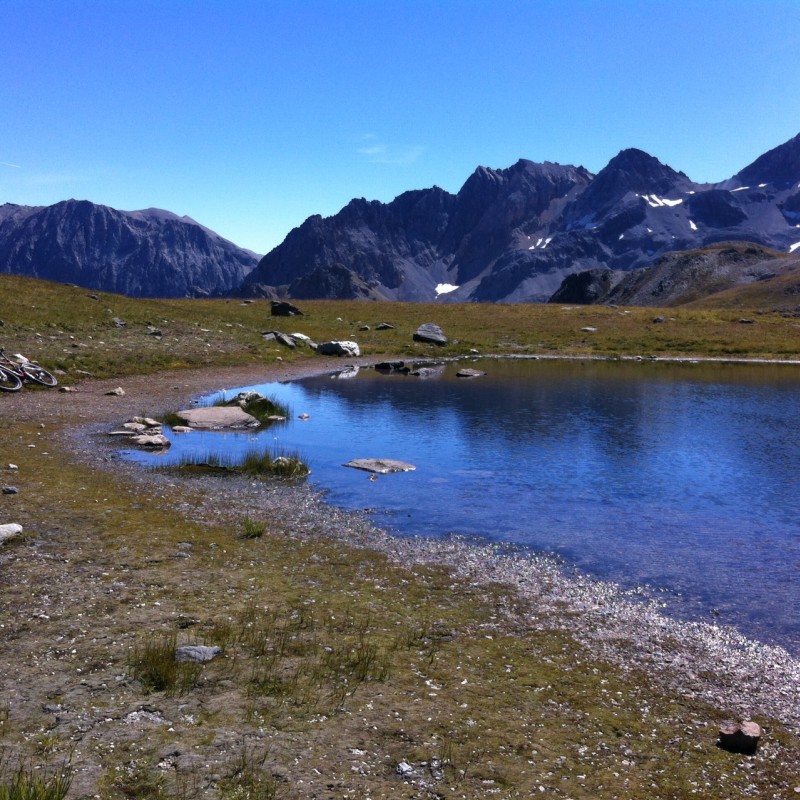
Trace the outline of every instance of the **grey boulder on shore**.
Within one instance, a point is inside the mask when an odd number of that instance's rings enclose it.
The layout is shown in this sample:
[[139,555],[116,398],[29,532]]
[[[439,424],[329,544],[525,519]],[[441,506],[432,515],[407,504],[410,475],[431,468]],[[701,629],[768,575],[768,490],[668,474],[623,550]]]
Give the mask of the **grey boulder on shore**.
[[433,323],[423,323],[412,336],[414,341],[442,346],[446,345],[448,340],[441,327]]
[[322,355],[328,355],[358,357],[360,354],[360,349],[358,343],[351,341],[330,341],[318,344],[317,352]]

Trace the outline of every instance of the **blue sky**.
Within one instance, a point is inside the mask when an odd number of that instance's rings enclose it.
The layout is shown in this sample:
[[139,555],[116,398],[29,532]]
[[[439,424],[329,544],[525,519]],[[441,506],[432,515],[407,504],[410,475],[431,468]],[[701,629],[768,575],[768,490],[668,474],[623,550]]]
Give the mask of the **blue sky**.
[[355,196],[388,201],[405,190],[438,185],[454,193],[478,165],[505,168],[520,158],[580,164],[597,173],[620,149],[637,146],[698,181],[723,181],[763,153],[800,132],[800,0],[723,1],[641,0],[506,2],[502,0],[263,1],[245,0],[0,0],[0,201],[41,206],[72,197],[130,210],[156,206],[190,216],[240,245],[265,253],[310,214],[332,215]]

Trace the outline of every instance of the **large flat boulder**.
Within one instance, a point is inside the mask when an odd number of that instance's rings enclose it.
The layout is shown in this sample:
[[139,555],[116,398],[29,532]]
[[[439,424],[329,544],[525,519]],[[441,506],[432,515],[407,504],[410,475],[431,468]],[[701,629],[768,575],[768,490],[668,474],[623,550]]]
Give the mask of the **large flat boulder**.
[[343,466],[379,474],[388,474],[392,473],[412,471],[416,469],[414,465],[404,462],[391,459],[375,458],[363,458],[361,459],[354,459],[344,464]]
[[175,414],[191,428],[212,430],[221,429],[238,429],[259,427],[259,421],[251,415],[238,406],[213,406],[179,411]]

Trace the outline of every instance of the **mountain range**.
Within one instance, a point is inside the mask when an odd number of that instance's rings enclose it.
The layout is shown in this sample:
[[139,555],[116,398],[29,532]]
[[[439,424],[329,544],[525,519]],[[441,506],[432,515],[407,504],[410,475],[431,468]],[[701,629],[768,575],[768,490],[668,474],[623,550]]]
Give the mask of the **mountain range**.
[[800,248],[800,134],[762,156],[729,179],[715,184],[699,184],[639,149],[624,149],[596,175],[581,167],[521,160],[507,169],[477,168],[455,196],[437,187],[406,192],[388,203],[355,199],[332,217],[312,216],[294,230],[247,275],[240,292],[252,296],[278,294],[294,298],[345,297],[414,301],[491,302],[539,302],[549,300],[570,273],[601,268],[625,272],[648,265],[667,252],[700,248],[722,241],[745,240],[786,253]]
[[126,212],[85,201],[68,200],[44,207],[32,207],[9,204],[0,205],[0,271],[77,284],[89,288],[141,297],[186,297],[225,293],[237,287],[258,262],[259,255],[238,247],[190,218],[159,209]]
[[[263,258],[228,241],[189,218],[156,209],[128,212],[73,199],[45,207],[0,205],[0,272],[22,274],[135,296],[187,297],[210,295],[457,302],[545,302],[560,291],[565,278],[586,271],[592,275],[565,285],[567,293],[584,284],[592,298],[621,285],[621,274],[653,265],[669,252],[702,250],[721,242],[744,241],[785,254],[800,253],[800,133],[719,184],[699,184],[639,149],[623,149],[596,176],[583,167],[521,160],[506,169],[477,168],[456,194],[435,187],[408,191],[387,203],[355,198],[331,218],[312,215]],[[711,258],[718,273],[728,251],[718,249]],[[678,268],[681,261],[666,261],[659,269]],[[759,275],[772,269],[761,265]]]
[[769,304],[775,311],[798,310],[797,298],[800,293],[800,249],[793,254],[781,253],[751,242],[723,242],[692,250],[672,252],[659,257],[651,266],[626,272],[600,268],[573,273],[565,278],[560,288],[550,299],[550,303],[589,304],[606,304],[669,307],[704,300],[707,305],[710,297],[737,288],[750,299],[744,305],[755,306],[763,304],[756,301],[755,294],[768,291]]

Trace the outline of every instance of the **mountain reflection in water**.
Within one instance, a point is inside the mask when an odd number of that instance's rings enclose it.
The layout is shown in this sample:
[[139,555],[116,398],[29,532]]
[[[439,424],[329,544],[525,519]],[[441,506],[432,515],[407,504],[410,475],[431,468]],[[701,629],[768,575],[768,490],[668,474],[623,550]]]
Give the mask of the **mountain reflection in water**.
[[[329,502],[343,507],[375,509],[376,522],[402,535],[439,536],[456,533],[512,542],[557,554],[588,573],[629,587],[644,583],[662,591],[669,608],[679,615],[734,624],[747,634],[800,652],[800,429],[800,369],[794,366],[580,362],[487,359],[475,364],[488,375],[467,380],[454,377],[459,365],[451,364],[437,376],[423,379],[362,369],[345,380],[323,376],[292,383],[250,387],[279,398],[293,408],[293,419],[260,434],[195,433],[174,439],[166,460],[177,460],[189,450],[245,452],[258,437],[265,444],[300,452],[312,468],[311,480],[326,490]],[[365,473],[341,468],[347,460],[365,457],[392,458],[416,464],[416,471],[367,480]],[[155,457],[136,453],[138,459],[150,463]],[[303,411],[311,416],[304,422],[295,418]]]

